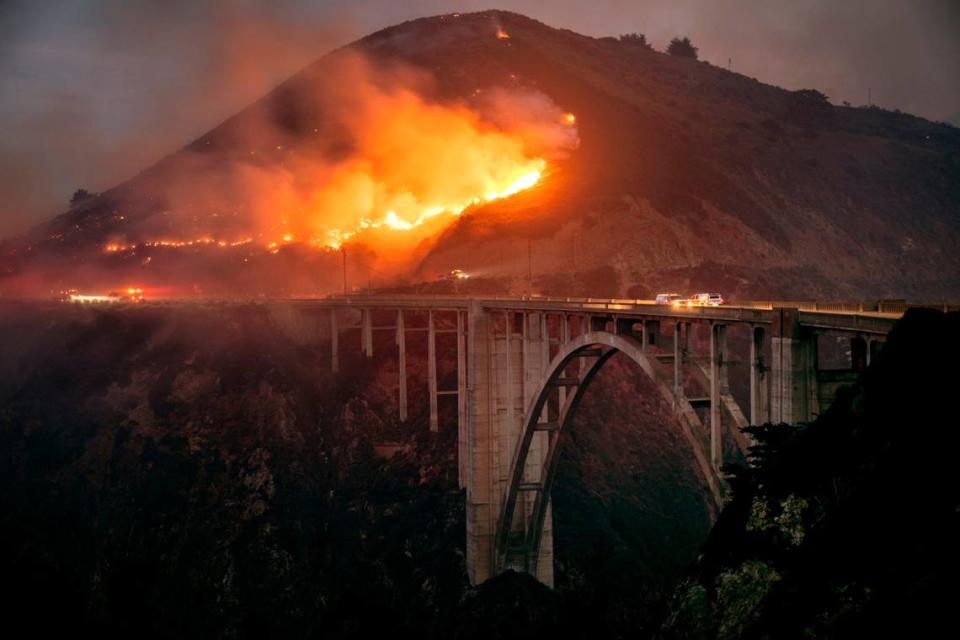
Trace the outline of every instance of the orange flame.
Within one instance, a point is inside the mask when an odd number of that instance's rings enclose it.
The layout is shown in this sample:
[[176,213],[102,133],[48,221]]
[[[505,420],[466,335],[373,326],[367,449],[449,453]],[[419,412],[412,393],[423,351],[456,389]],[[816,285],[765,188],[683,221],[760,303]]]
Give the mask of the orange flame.
[[510,39],[510,35],[505,31],[501,28],[498,28],[496,33],[496,37],[501,40]]
[[[214,156],[198,155],[189,159],[196,164],[165,194],[171,210],[184,224],[184,237],[133,241],[138,231],[131,225],[125,237],[114,237],[102,248],[106,253],[134,252],[140,248],[209,246],[227,249],[247,244],[275,254],[289,243],[337,250],[349,241],[360,241],[385,260],[404,259],[423,240],[434,235],[470,207],[505,198],[535,187],[549,171],[551,163],[579,144],[574,122],[549,97],[535,90],[490,87],[467,102],[450,102],[433,98],[433,82],[422,70],[373,66],[364,59],[346,54],[329,76],[310,88],[319,112],[331,115],[328,123],[319,122],[312,135],[293,137],[266,118],[243,121],[243,139],[249,140],[251,160],[220,161]],[[228,228],[247,237],[221,237],[198,216],[187,218],[181,212],[206,209],[232,212]],[[343,140],[350,153],[326,154],[330,140]],[[275,163],[264,157],[266,150],[277,157]]]

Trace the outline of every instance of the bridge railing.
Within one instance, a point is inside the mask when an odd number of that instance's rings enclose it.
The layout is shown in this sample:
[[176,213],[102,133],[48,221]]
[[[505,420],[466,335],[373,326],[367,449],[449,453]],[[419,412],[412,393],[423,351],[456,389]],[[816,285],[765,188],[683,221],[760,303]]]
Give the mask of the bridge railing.
[[502,309],[517,308],[595,311],[636,311],[645,315],[692,317],[765,321],[763,315],[758,314],[778,307],[793,308],[806,312],[828,313],[901,315],[909,308],[934,308],[945,312],[960,311],[960,304],[919,304],[898,300],[883,300],[875,302],[826,302],[803,300],[779,300],[739,301],[717,307],[705,306],[680,307],[656,304],[654,300],[592,297],[524,295],[517,296],[505,295],[476,296],[441,294],[358,294],[320,298],[294,298],[286,301],[297,303],[329,305],[352,305],[466,308],[474,299],[485,306]]

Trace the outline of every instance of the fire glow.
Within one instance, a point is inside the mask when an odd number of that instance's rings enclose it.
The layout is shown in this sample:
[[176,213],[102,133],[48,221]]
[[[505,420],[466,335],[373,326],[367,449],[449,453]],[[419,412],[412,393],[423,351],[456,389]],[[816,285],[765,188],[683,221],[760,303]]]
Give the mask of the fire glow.
[[[189,159],[193,165],[165,196],[171,210],[170,221],[183,221],[184,238],[168,232],[158,240],[132,226],[103,247],[109,254],[141,247],[235,247],[246,245],[275,253],[290,244],[338,250],[347,242],[362,243],[383,258],[402,259],[423,240],[435,236],[468,208],[507,198],[537,186],[551,171],[552,163],[580,144],[573,120],[541,91],[516,87],[485,87],[466,102],[435,99],[433,80],[425,71],[408,67],[375,67],[360,56],[345,56],[334,70],[311,87],[310,104],[328,117],[295,137],[266,118],[244,120],[242,137],[250,142],[246,159],[221,162],[213,155],[198,155]],[[229,219],[230,231],[218,230],[194,214],[184,221],[176,211],[242,211]],[[336,139],[331,155],[323,152]]]

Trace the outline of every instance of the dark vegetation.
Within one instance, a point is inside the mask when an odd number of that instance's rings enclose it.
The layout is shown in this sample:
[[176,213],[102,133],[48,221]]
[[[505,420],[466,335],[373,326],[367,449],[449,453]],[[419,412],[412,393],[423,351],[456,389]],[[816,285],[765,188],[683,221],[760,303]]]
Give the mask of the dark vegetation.
[[[277,312],[267,305],[106,308],[0,304],[0,523],[0,570],[11,589],[0,607],[7,625],[24,623],[41,635],[51,632],[131,637],[354,637],[485,638],[514,637],[524,629],[568,631],[584,636],[630,637],[656,617],[662,599],[708,532],[703,491],[667,409],[625,363],[610,362],[578,416],[554,493],[558,591],[551,591],[525,576],[508,574],[475,590],[467,585],[464,561],[464,498],[456,483],[455,406],[441,405],[442,433],[433,436],[426,430],[424,362],[411,335],[409,360],[411,420],[405,425],[397,421],[392,337],[378,333],[373,362],[364,361],[350,346],[355,337],[344,333],[341,375],[330,375],[326,347],[278,330]],[[376,442],[399,443],[400,451],[387,459],[376,453]]]
[[693,59],[696,60],[698,57],[698,48],[693,45],[689,37],[675,37],[670,42],[667,49],[667,53],[674,56]]
[[[758,445],[752,466],[731,468],[733,496],[689,571],[683,572],[708,531],[703,489],[668,412],[644,378],[616,358],[599,374],[568,435],[553,499],[557,586],[552,592],[525,575],[508,573],[472,589],[465,576],[463,495],[457,487],[451,407],[441,407],[444,430],[433,436],[424,428],[423,360],[411,356],[411,421],[396,422],[389,338],[378,339],[373,362],[344,351],[344,373],[330,376],[324,347],[278,330],[276,310],[263,306],[104,309],[0,305],[0,333],[5,356],[0,363],[0,565],[9,589],[0,610],[8,624],[28,623],[35,632],[97,633],[102,636],[335,637],[503,638],[547,634],[586,637],[748,638],[926,636],[949,621],[960,563],[960,503],[952,458],[959,444],[950,402],[958,376],[946,368],[960,359],[960,316],[922,310],[908,312],[861,381],[841,391],[834,405],[810,425],[752,427]],[[401,445],[390,458],[377,454],[375,444],[387,440]]]
[[830,409],[812,423],[803,427],[767,426],[750,429],[758,442],[752,467],[732,469],[734,496],[716,524],[693,571],[672,599],[662,635],[673,638],[807,638],[936,637],[951,627],[957,595],[956,576],[960,568],[960,487],[955,476],[955,453],[960,442],[952,400],[959,377],[952,368],[960,355],[960,314],[944,315],[936,311],[913,310],[895,327],[877,361],[856,385],[844,389]]
[[652,49],[652,46],[648,42],[644,34],[633,32],[622,34],[619,38],[620,42],[648,49]]

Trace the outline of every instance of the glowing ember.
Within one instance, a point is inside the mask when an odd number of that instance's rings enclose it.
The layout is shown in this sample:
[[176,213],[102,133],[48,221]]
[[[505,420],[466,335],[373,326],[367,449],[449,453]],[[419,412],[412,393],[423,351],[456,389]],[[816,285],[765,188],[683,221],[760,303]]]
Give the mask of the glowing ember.
[[563,122],[569,126],[572,126],[576,124],[576,118],[575,114],[571,113],[566,113],[563,117]]
[[193,240],[171,240],[167,239],[146,241],[137,243],[122,243],[112,242],[103,246],[103,252],[110,253],[133,251],[139,247],[150,248],[162,247],[171,248],[184,248],[188,247],[209,245],[221,247],[236,247],[253,243],[253,238],[245,238],[240,240],[232,241],[216,240],[212,238],[204,236]]
[[61,293],[61,301],[85,304],[108,304],[124,302],[143,302],[144,298],[143,291],[140,287],[129,287],[121,291],[112,291],[107,294],[83,294],[75,290],[66,291]]
[[496,37],[501,40],[510,39],[510,35],[505,31],[502,29],[498,29],[496,33]]

